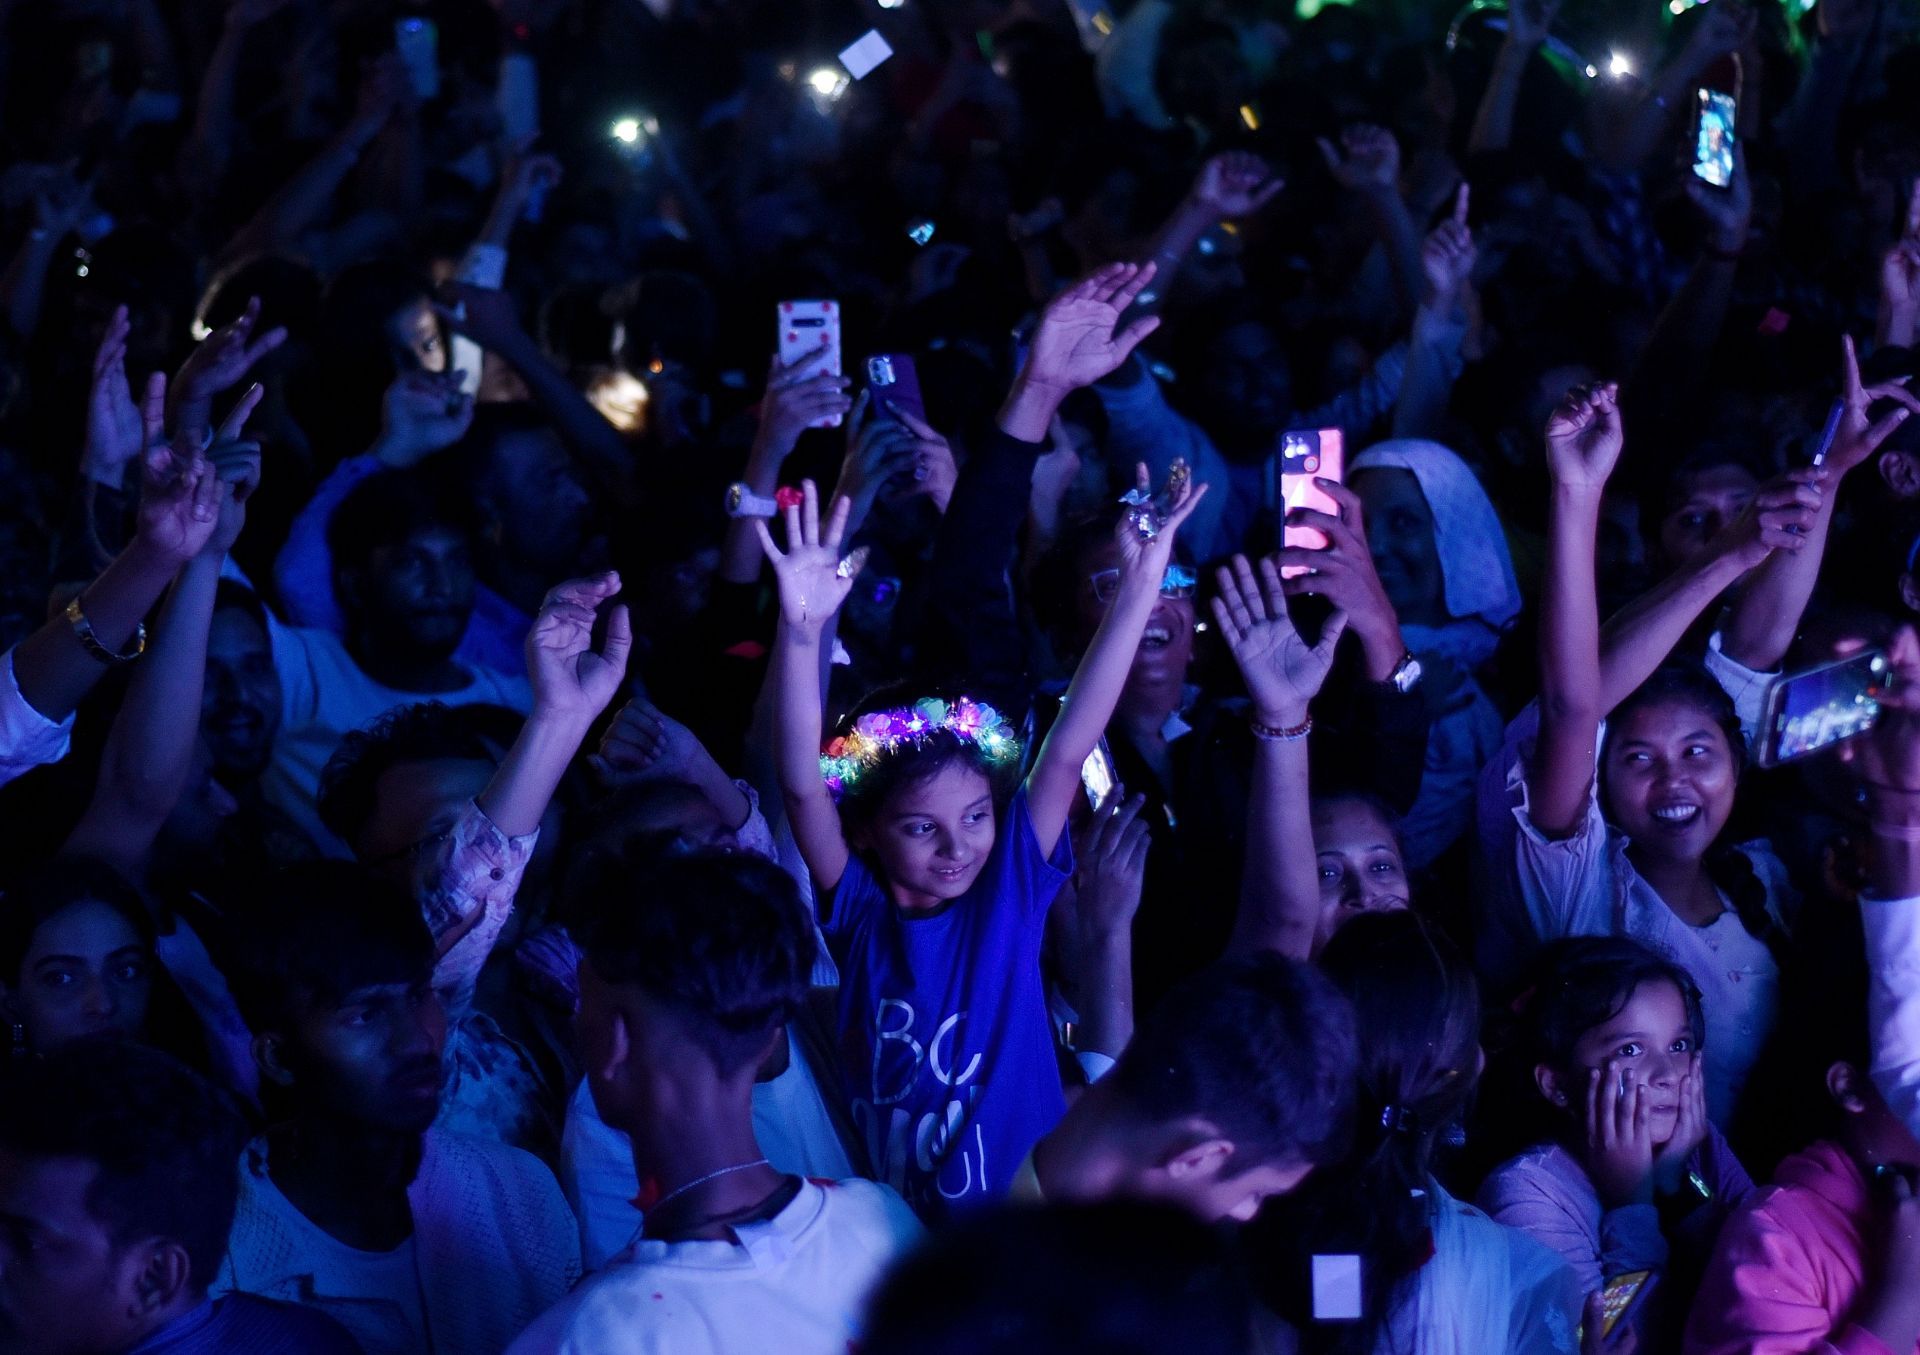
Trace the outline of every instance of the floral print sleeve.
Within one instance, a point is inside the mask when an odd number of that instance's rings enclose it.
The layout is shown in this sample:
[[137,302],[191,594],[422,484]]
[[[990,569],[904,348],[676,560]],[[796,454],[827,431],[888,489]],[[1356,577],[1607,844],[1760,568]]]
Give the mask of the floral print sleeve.
[[476,803],[470,801],[438,848],[438,859],[426,875],[430,883],[422,896],[422,913],[436,941],[464,928],[466,932],[439,958],[433,982],[452,1015],[464,1011],[471,1001],[478,978],[507,919],[539,835],[538,830],[519,836],[507,836]]

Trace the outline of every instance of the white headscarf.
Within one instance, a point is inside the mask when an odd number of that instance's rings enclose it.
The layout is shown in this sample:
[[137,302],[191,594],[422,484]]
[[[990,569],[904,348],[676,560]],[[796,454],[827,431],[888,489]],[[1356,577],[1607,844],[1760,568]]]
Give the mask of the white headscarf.
[[1443,574],[1445,608],[1453,619],[1477,618],[1497,632],[1504,631],[1521,609],[1521,598],[1501,521],[1479,481],[1461,457],[1439,443],[1416,439],[1393,439],[1365,450],[1348,465],[1348,476],[1373,468],[1395,468],[1414,474],[1433,517],[1436,549]]

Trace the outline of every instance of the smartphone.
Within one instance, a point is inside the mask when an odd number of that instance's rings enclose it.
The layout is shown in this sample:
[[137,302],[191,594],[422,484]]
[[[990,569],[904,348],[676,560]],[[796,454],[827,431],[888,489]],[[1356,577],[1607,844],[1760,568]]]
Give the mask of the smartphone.
[[1704,87],[1697,90],[1697,114],[1693,174],[1710,185],[1722,189],[1729,187],[1735,168],[1737,108],[1734,95]]
[[[1340,506],[1314,482],[1319,478],[1339,482],[1343,479],[1343,432],[1337,428],[1298,430],[1283,433],[1278,458],[1278,507],[1281,517],[1283,546],[1323,550],[1328,544],[1325,534],[1317,529],[1287,525],[1284,519],[1295,509],[1306,508],[1337,516]],[[1308,572],[1303,566],[1285,568],[1282,574],[1290,578]]]
[[440,74],[437,50],[438,35],[436,23],[432,19],[416,16],[397,18],[394,23],[395,49],[405,66],[416,96],[424,102],[436,98],[440,90]]
[[874,401],[883,411],[906,411],[922,422],[926,422],[926,411],[913,358],[907,353],[873,355],[867,361],[867,379]]
[[[807,358],[801,374],[808,377],[824,373],[842,375],[841,338],[841,318],[837,302],[829,300],[796,300],[779,302],[776,309],[778,353],[783,366]],[[817,421],[814,427],[839,427],[843,418],[836,414]]]
[[1090,806],[1097,809],[1106,801],[1119,783],[1112,759],[1108,742],[1103,735],[1096,747],[1084,761],[1081,772],[1082,785]]
[[1807,756],[1869,731],[1876,724],[1882,711],[1878,698],[1887,690],[1890,680],[1887,658],[1883,650],[1869,649],[1837,661],[1775,679],[1767,688],[1756,759],[1761,766],[1770,767]]
[[1646,1290],[1652,1271],[1643,1270],[1627,1273],[1605,1281],[1602,1291],[1603,1315],[1602,1336],[1610,1336]]

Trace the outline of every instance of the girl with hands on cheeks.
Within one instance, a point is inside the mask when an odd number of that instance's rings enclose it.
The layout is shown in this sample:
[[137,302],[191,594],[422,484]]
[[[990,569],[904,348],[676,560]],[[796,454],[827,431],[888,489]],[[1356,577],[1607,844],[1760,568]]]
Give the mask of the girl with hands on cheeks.
[[1652,1271],[1651,1290],[1622,1319],[1651,1349],[1668,1349],[1691,1303],[1691,1292],[1724,1217],[1752,1191],[1752,1181],[1707,1116],[1702,1048],[1705,1034],[1699,991],[1688,972],[1630,938],[1588,937],[1560,941],[1546,948],[1514,1012],[1517,1047],[1500,1057],[1515,1095],[1524,1099],[1519,1120],[1537,1125],[1537,1142],[1487,1176],[1478,1203],[1499,1221],[1527,1232],[1565,1257],[1589,1294],[1626,1274]]
[[795,840],[814,880],[826,940],[841,973],[839,1014],[842,1075],[879,1179],[896,1187],[923,1216],[940,1217],[954,1202],[1002,1196],[1029,1150],[1065,1111],[1039,959],[1049,907],[1075,866],[1065,826],[1081,790],[1080,771],[1113,713],[1172,556],[1174,537],[1205,493],[1179,469],[1155,495],[1142,465],[1129,512],[1115,528],[1120,562],[1115,596],[1023,781],[1019,736],[1003,714],[959,691],[883,690],[860,702],[823,750],[821,652],[865,555],[859,548],[843,555],[852,503],[840,497],[823,517],[813,483],[803,484],[801,504],[787,510],[785,547],[776,546],[764,520],[754,525],[779,582],[780,610],[769,681],[775,704],[774,761]]

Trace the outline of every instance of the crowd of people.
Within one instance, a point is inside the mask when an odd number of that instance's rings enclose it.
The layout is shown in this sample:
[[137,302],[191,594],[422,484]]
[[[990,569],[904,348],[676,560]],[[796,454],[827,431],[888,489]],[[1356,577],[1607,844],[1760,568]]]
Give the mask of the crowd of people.
[[[1920,420],[1920,3],[1900,0],[4,0],[0,8],[0,1003],[0,1355],[1024,1355],[1920,1352]],[[1782,706],[1783,676],[1873,658],[1871,696],[1809,711]]]

